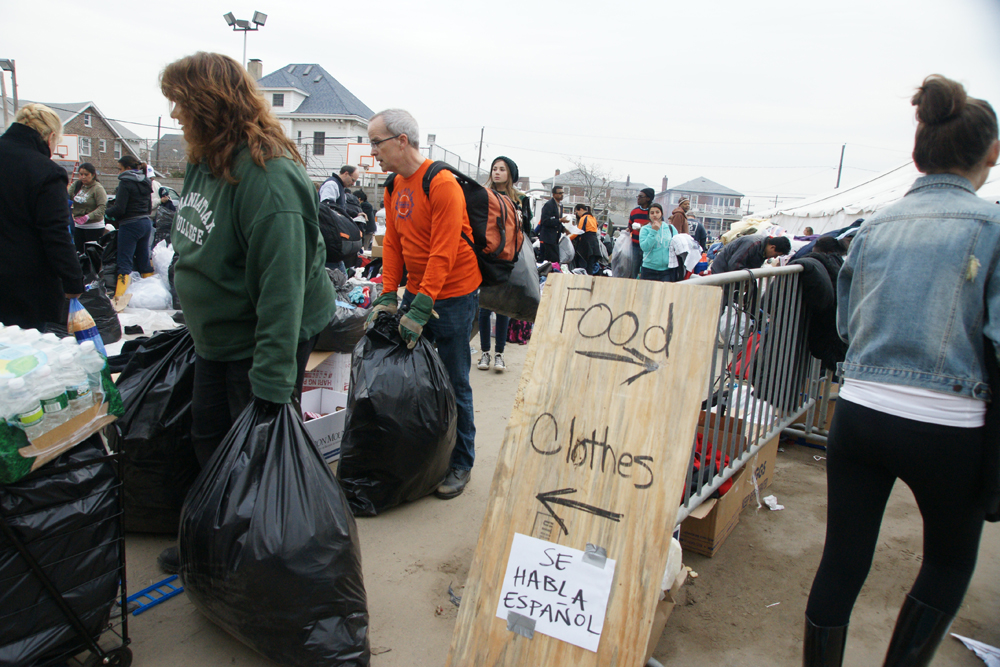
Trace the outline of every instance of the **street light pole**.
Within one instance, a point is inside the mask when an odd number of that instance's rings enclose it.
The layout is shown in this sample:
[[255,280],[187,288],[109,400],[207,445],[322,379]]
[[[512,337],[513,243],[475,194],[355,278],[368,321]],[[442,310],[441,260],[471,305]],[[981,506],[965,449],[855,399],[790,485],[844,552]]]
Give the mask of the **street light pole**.
[[246,59],[247,37],[247,32],[252,31],[256,31],[265,24],[268,15],[255,10],[252,20],[236,19],[232,12],[225,14],[224,18],[228,25],[232,27],[234,31],[238,31],[243,32],[244,36],[243,56],[242,63],[246,69],[247,63]]
[[[11,59],[0,59],[0,70],[11,72],[13,89],[13,97],[14,113],[16,117],[19,108],[17,88],[15,60]],[[6,114],[6,105],[4,101],[4,108]]]

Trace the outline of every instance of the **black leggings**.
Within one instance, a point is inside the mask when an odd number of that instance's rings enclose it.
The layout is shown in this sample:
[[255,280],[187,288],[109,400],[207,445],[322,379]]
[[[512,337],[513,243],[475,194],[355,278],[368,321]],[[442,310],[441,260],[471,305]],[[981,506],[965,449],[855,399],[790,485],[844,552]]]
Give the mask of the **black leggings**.
[[897,476],[911,488],[923,518],[923,563],[909,595],[921,602],[950,615],[957,613],[974,572],[984,520],[984,508],[980,498],[981,477],[980,464],[984,437],[983,428],[958,428],[915,421],[883,413],[840,399],[834,417],[827,446],[828,510],[826,540],[822,560],[811,589],[806,614],[814,624],[827,627],[847,626],[856,600],[870,569],[886,504]]

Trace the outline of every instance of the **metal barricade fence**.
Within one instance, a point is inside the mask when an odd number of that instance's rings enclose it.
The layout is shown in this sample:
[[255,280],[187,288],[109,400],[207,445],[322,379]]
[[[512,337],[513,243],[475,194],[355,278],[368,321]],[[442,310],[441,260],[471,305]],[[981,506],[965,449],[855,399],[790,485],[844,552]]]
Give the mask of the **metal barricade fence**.
[[814,409],[821,396],[829,391],[829,376],[820,376],[820,362],[809,354],[806,335],[807,314],[801,303],[799,279],[803,268],[797,265],[734,272],[691,279],[682,283],[723,286],[720,303],[705,304],[718,309],[719,321],[711,365],[710,383],[705,392],[699,424],[702,443],[694,443],[681,507],[677,519],[679,524],[697,507],[711,496],[770,440],[780,434],[800,416]]

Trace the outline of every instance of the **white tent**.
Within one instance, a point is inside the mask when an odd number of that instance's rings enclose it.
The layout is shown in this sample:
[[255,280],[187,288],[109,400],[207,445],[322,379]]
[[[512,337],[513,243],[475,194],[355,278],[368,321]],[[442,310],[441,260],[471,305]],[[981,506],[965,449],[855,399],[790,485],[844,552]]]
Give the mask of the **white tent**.
[[[853,186],[837,189],[808,198],[792,207],[772,209],[754,213],[748,217],[767,220],[768,224],[780,226],[790,235],[800,235],[806,227],[812,227],[814,233],[819,234],[848,226],[859,218],[868,218],[877,211],[903,197],[920,174],[912,161]],[[994,173],[977,194],[981,197],[997,203],[1000,198],[1000,173]]]

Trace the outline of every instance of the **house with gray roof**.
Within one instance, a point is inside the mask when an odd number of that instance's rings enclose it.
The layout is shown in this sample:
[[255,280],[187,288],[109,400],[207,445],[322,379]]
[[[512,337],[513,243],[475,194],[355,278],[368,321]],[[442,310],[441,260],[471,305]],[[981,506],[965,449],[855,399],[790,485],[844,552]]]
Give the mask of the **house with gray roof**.
[[[73,103],[62,103],[42,102],[56,113],[62,122],[64,135],[76,135],[79,149],[79,162],[88,162],[94,164],[100,178],[109,192],[113,191],[117,183],[116,176],[118,172],[116,161],[125,154],[131,154],[141,160],[145,159],[145,140],[141,139],[118,123],[107,118],[101,110],[91,101]],[[75,168],[75,162],[55,159],[72,172]],[[9,118],[13,121],[13,106],[11,98],[7,98]],[[33,101],[20,99],[18,104],[22,107]]]
[[[556,185],[562,186],[564,190],[564,197],[562,204],[564,211],[572,211],[575,204],[584,204],[591,207],[596,218],[602,226],[608,222],[617,227],[623,227],[627,221],[629,213],[636,204],[636,197],[641,190],[647,188],[646,184],[629,179],[621,181],[608,178],[606,174],[576,168],[563,174],[558,169],[554,176],[541,181],[546,192]],[[545,200],[549,199],[549,194],[542,194]]]
[[666,188],[667,181],[665,177],[663,184],[664,189],[655,195],[654,202],[660,203],[668,217],[683,197],[688,198],[692,204],[688,212],[689,221],[697,220],[703,224],[711,236],[716,237],[728,230],[733,223],[742,219],[741,204],[743,194],[703,177],[699,177],[673,188]]
[[344,165],[347,158],[347,143],[367,143],[368,119],[375,113],[318,64],[290,64],[263,77],[260,60],[252,60],[247,68],[288,135],[299,148],[300,153],[306,162],[308,174],[316,180],[323,180]]

